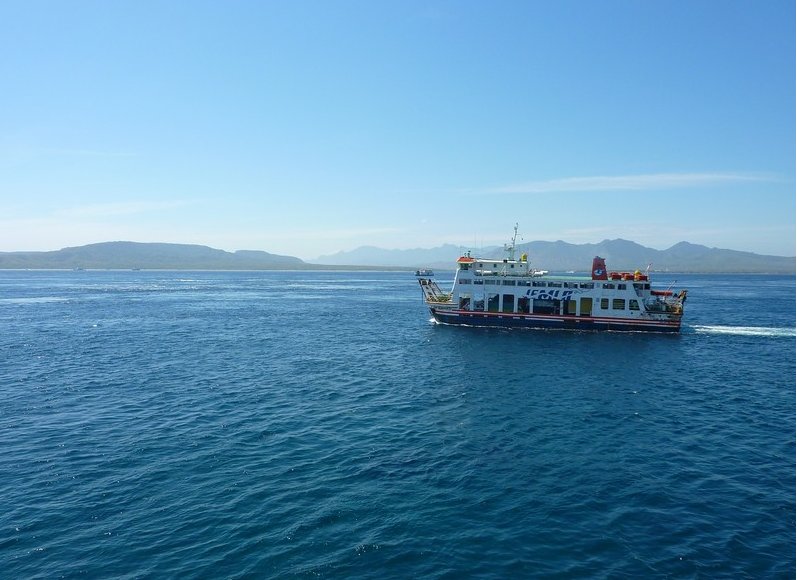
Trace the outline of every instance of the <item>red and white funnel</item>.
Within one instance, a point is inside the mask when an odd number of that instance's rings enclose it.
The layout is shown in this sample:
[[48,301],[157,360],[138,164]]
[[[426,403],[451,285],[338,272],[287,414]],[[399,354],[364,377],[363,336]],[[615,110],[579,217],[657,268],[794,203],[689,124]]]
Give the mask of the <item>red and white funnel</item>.
[[592,271],[592,280],[608,280],[608,275],[606,270],[605,259],[597,256],[593,258]]

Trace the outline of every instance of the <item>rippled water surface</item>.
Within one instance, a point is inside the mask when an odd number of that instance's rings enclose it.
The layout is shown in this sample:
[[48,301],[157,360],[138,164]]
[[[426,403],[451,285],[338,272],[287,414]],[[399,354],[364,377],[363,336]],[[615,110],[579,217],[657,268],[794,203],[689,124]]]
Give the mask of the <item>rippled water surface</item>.
[[415,281],[408,273],[4,272],[0,274],[0,560],[5,577],[420,577],[700,577],[794,577],[795,562],[795,283],[790,276],[679,276],[677,287],[690,288],[683,333],[679,336],[454,328],[431,324]]

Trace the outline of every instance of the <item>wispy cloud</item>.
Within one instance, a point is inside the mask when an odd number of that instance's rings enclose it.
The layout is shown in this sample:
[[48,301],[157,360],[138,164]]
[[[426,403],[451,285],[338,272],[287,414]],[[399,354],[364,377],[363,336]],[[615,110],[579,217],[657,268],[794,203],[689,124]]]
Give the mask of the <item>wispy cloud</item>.
[[151,212],[164,211],[180,208],[190,205],[195,202],[184,200],[171,200],[167,201],[141,201],[119,202],[87,205],[62,209],[57,214],[62,217],[79,218],[100,218],[132,215]]
[[16,142],[9,140],[0,140],[0,164],[13,166],[38,161],[56,161],[60,160],[83,161],[106,161],[125,160],[140,157],[140,153],[133,151],[92,148],[70,147],[43,147],[32,145],[22,142]]
[[100,157],[121,158],[138,157],[137,153],[129,151],[115,150],[107,150],[83,148],[42,148],[38,151],[43,155],[47,155],[73,157]]
[[391,227],[371,227],[369,228],[351,228],[329,229],[305,230],[296,230],[292,229],[286,230],[281,229],[269,232],[258,232],[256,237],[263,240],[283,240],[287,239],[294,240],[345,240],[376,236],[398,234],[407,231],[403,228]]
[[692,188],[742,182],[775,181],[773,175],[749,173],[658,173],[650,174],[615,176],[569,177],[555,179],[525,182],[484,189],[474,192],[482,194],[541,193],[612,191],[637,191]]

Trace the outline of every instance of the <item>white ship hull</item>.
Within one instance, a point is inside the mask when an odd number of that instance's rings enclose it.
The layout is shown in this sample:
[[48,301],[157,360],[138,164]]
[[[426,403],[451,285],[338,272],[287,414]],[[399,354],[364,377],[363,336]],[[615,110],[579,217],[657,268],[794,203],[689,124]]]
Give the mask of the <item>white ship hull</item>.
[[591,277],[542,275],[530,266],[524,255],[521,259],[487,260],[466,255],[457,260],[458,267],[451,292],[443,292],[431,278],[421,278],[419,282],[431,314],[439,323],[455,325],[624,331],[679,332],[686,295],[685,289],[678,293],[653,290],[648,276],[639,272],[606,272],[604,259],[598,257],[594,259]]

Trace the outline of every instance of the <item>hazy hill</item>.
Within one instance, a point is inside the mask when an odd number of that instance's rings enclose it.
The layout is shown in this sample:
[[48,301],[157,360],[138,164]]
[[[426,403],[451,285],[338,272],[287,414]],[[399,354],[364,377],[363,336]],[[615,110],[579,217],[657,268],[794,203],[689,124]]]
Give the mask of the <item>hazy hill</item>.
[[88,269],[219,269],[240,270],[313,268],[298,258],[257,251],[238,251],[233,253],[198,245],[124,242],[105,242],[47,252],[0,252],[0,268],[63,269],[83,268]]
[[[230,252],[199,245],[125,242],[106,242],[48,252],[0,252],[0,269],[180,269],[191,270],[358,269],[411,268],[428,267],[453,270],[455,259],[466,250],[453,244],[430,249],[391,250],[369,247],[322,257],[313,263],[304,262],[299,258],[249,250]],[[588,271],[595,255],[604,256],[610,270],[644,269],[650,263],[653,270],[667,270],[685,272],[795,273],[795,258],[763,255],[708,247],[681,242],[666,250],[655,250],[627,240],[615,239],[593,244],[571,244],[561,241],[552,242],[538,241],[517,245],[516,256],[526,251],[534,267],[554,271]],[[493,247],[472,254],[486,258],[503,257],[503,248]]]
[[588,271],[593,257],[598,254],[606,259],[608,270],[623,270],[644,269],[650,263],[652,270],[666,270],[684,272],[698,272],[795,273],[795,257],[770,256],[724,249],[712,248],[682,241],[665,250],[655,250],[627,240],[615,239],[593,244],[574,245],[563,242],[534,242],[517,246],[528,253],[535,266],[551,270],[565,270]]
[[[534,267],[554,271],[589,271],[594,256],[599,255],[606,259],[609,270],[622,270],[645,269],[649,263],[653,270],[667,270],[684,272],[795,273],[795,258],[765,255],[707,247],[686,242],[681,242],[665,250],[652,249],[628,240],[616,239],[593,244],[571,244],[561,241],[536,241],[517,245],[516,257],[525,251]],[[379,264],[414,268],[429,267],[443,269],[453,269],[456,258],[464,251],[462,247],[450,245],[425,250],[385,250],[366,246],[349,252],[342,252],[329,256],[324,256],[313,262],[326,263],[374,265]],[[501,246],[481,249],[471,255],[488,258],[503,257],[504,253]]]
[[463,250],[461,246],[447,245],[429,249],[410,249],[404,250],[386,249],[370,246],[362,246],[354,250],[345,252],[343,251],[330,255],[321,256],[311,262],[317,264],[360,265],[407,267],[415,268],[431,264],[445,264],[449,268],[453,268],[453,263]]

